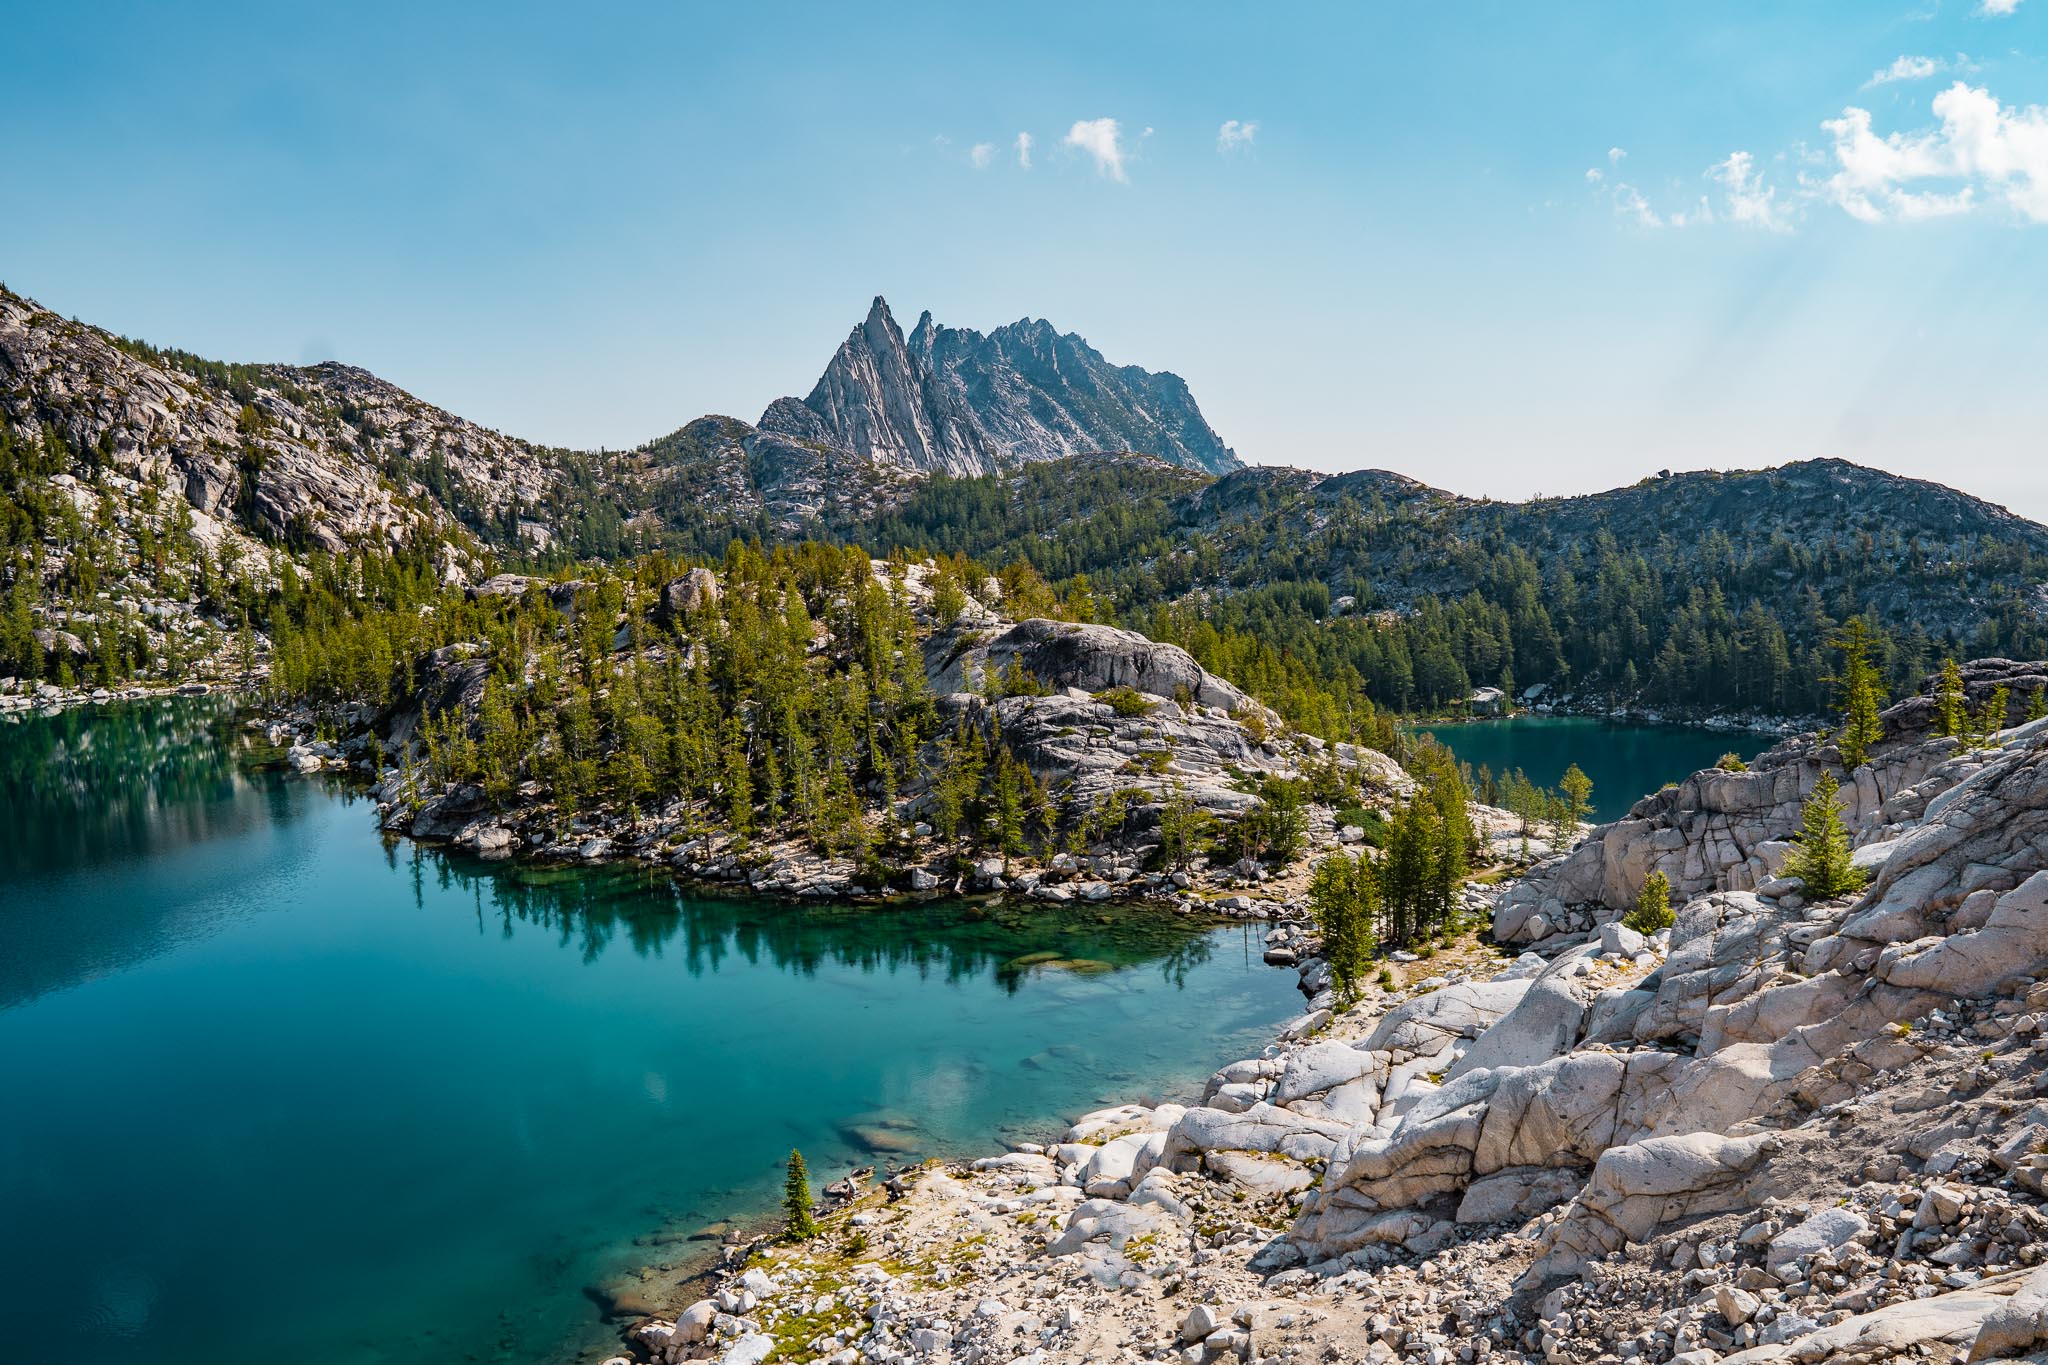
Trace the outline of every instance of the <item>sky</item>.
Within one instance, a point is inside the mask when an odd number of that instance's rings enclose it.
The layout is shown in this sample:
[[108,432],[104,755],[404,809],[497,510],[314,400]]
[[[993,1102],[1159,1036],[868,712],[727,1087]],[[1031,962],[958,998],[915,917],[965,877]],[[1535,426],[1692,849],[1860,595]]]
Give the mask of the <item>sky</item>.
[[753,418],[777,395],[803,394],[878,292],[908,328],[919,312],[983,331],[1028,315],[1083,334],[1113,361],[1178,372],[1241,459],[1322,469],[1390,468],[1465,494],[1512,498],[1610,488],[1662,468],[1744,468],[1831,455],[1946,482],[2048,521],[2048,0],[1397,5],[996,4],[49,5],[0,0],[1,281],[65,315],[221,359],[357,363],[458,414],[525,438],[580,447],[635,445],[708,411]]

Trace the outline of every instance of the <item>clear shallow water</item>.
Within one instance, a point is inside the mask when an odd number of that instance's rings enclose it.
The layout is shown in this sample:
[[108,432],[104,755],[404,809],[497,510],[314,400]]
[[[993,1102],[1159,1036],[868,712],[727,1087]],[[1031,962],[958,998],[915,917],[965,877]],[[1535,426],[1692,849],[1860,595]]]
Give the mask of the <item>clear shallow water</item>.
[[1596,823],[1622,818],[1638,799],[1715,762],[1731,750],[1749,760],[1777,742],[1778,736],[1756,732],[1707,730],[1696,727],[1618,723],[1597,718],[1535,715],[1453,724],[1424,728],[1476,772],[1483,764],[1500,776],[1519,768],[1537,785],[1553,788],[1574,761],[1593,780],[1593,818]]
[[[1292,974],[1261,966],[1255,929],[1197,929],[1162,915],[1053,911],[806,909],[685,894],[658,874],[483,865],[381,841],[368,810],[309,780],[239,773],[227,755],[228,723],[205,703],[75,712],[0,728],[0,1313],[8,1359],[353,1365],[600,1358],[608,1334],[585,1288],[711,1245],[682,1239],[710,1219],[768,1208],[789,1147],[803,1147],[819,1184],[875,1157],[862,1139],[962,1154],[1103,1102],[1183,1092],[1300,1007]],[[1040,953],[1079,965],[1018,963]]]

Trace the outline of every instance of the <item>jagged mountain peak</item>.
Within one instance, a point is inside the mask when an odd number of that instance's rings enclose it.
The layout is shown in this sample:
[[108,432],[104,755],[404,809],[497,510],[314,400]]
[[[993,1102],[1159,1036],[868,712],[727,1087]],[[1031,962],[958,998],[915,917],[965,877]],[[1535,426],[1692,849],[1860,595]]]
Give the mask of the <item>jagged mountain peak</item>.
[[915,472],[982,474],[1027,463],[1104,450],[1129,450],[1156,455],[1172,463],[1213,473],[1238,468],[1237,458],[1203,418],[1185,382],[1174,374],[1113,365],[1076,333],[1060,333],[1045,319],[1024,318],[988,333],[940,325],[926,309],[905,338],[882,296],[876,296],[865,320],[849,334],[807,398],[777,400],[762,417],[762,429],[836,447],[877,463]]

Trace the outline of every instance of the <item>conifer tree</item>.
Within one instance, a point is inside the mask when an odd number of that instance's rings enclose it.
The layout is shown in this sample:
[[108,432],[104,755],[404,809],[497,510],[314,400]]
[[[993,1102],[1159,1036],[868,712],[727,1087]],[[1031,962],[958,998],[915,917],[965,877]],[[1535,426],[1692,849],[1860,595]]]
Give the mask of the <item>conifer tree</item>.
[[2028,701],[2025,713],[2025,720],[2031,722],[2048,717],[2048,686],[2034,688],[2028,695]]
[[1176,781],[1167,795],[1159,816],[1160,853],[1166,867],[1172,871],[1185,870],[1211,846],[1213,820],[1209,813],[1190,798],[1184,784]]
[[1934,695],[1933,735],[1945,737],[1960,736],[1966,720],[1964,685],[1959,665],[1952,656],[1944,660]]
[[1858,889],[1866,879],[1866,873],[1852,865],[1850,843],[1842,818],[1838,783],[1832,773],[1823,773],[1802,809],[1799,843],[1786,865],[1786,873],[1803,881],[1806,896],[1812,900],[1830,900]]
[[1321,937],[1323,957],[1329,964],[1338,995],[1345,1003],[1355,1001],[1376,943],[1375,926],[1380,914],[1380,893],[1376,871],[1366,859],[1335,852],[1318,862],[1311,876],[1308,899]]
[[793,1147],[788,1157],[782,1203],[786,1217],[785,1240],[795,1242],[809,1240],[820,1231],[813,1212],[813,1198],[808,1178],[807,1166],[800,1152]]
[[2006,726],[2010,703],[2009,687],[2000,683],[1986,699],[1972,719],[1973,739],[1978,746],[1988,747]]
[[1851,617],[1830,645],[1842,654],[1841,672],[1836,675],[1837,699],[1845,719],[1837,743],[1845,766],[1851,770],[1864,764],[1871,746],[1882,738],[1883,730],[1880,714],[1882,699],[1876,669],[1871,658],[1873,643],[1867,626],[1861,617]]
[[1670,904],[1671,889],[1668,877],[1661,870],[1650,873],[1639,893],[1636,904],[1625,917],[1624,922],[1627,927],[1645,935],[1653,934],[1671,926],[1675,917]]
[[1584,821],[1590,808],[1590,798],[1593,788],[1592,781],[1577,764],[1572,763],[1561,778],[1560,789],[1566,800],[1566,817],[1570,825],[1574,829]]

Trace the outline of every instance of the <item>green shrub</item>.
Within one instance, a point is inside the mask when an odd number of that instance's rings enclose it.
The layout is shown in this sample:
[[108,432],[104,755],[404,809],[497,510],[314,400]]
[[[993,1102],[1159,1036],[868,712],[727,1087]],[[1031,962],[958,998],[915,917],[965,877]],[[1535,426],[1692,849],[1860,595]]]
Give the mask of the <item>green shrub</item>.
[[1155,704],[1132,687],[1120,685],[1094,693],[1094,699],[1109,706],[1117,715],[1128,718],[1149,715]]

